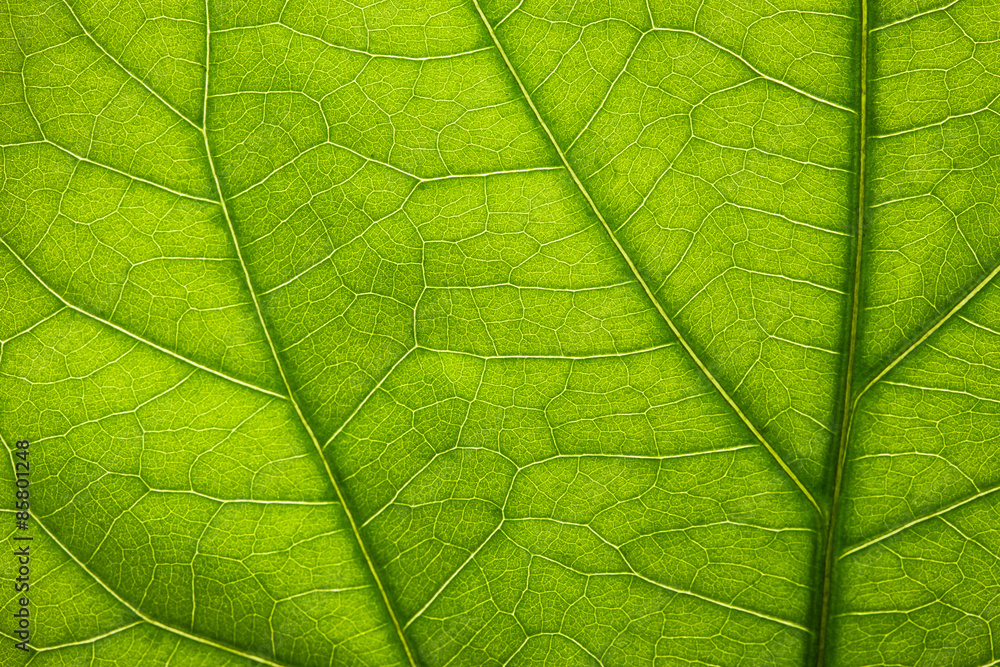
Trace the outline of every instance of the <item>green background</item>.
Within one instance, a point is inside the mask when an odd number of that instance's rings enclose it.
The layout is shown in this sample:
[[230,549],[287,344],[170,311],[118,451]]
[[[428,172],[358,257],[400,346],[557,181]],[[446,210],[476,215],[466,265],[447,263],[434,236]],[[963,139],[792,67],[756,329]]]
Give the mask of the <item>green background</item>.
[[[1000,269],[1000,7],[992,0],[643,0],[366,1],[5,0],[0,6],[0,429],[6,446],[31,438],[33,665],[552,665],[1000,665],[994,638],[1000,624],[1000,294],[991,281]],[[3,536],[14,537],[12,467],[3,468]],[[0,661],[14,666],[30,660],[2,638]],[[7,596],[15,559],[3,556],[0,568]],[[11,600],[0,633],[12,632]]]

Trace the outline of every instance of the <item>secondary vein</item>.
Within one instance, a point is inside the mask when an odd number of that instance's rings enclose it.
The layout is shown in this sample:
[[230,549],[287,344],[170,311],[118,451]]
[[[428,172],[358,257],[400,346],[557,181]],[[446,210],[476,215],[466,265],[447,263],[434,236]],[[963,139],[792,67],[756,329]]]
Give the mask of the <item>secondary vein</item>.
[[145,338],[113,322],[88,311],[69,301],[39,276],[16,251],[0,236],[0,243],[8,252],[35,279],[37,283],[50,293],[67,308],[123,334],[137,341],[166,354],[186,364],[214,375],[223,379],[272,397],[287,400],[287,396],[245,381],[214,368],[204,365]]
[[636,279],[663,320],[694,362],[726,402],[821,516],[822,510],[812,494],[768,441],[764,437],[702,361],[668,315],[619,241],[568,160],[564,152],[539,112],[526,88],[517,73],[477,0],[472,0],[474,6],[500,55],[518,86],[526,102],[560,158],[565,168]]
[[853,400],[852,410],[856,408],[862,396],[914,351],[922,345],[937,331],[960,311],[978,294],[993,281],[1000,272],[1000,262],[978,282],[969,292],[950,309],[942,315],[913,342],[887,364],[857,393]]
[[211,173],[228,228],[232,238],[235,251],[264,334],[287,392],[290,401],[302,425],[308,434],[322,463],[375,583],[380,593],[403,649],[411,666],[416,667],[416,661],[388,595],[340,486],[320,443],[297,401],[265,319],[240,246],[217,172],[207,134],[207,106],[209,83],[209,64],[211,56],[211,24],[208,0],[205,0],[206,22],[205,93],[203,123],[200,128]]
[[[145,614],[122,597],[110,586],[105,582],[56,537],[54,533],[48,527],[32,509],[31,516],[34,522],[63,553],[78,566],[93,580],[133,614],[143,622],[173,634],[222,651],[272,667],[288,667],[265,658],[183,630],[161,622]],[[14,466],[13,451],[0,434],[0,445],[7,451],[12,467]],[[114,633],[105,633],[109,635]]]

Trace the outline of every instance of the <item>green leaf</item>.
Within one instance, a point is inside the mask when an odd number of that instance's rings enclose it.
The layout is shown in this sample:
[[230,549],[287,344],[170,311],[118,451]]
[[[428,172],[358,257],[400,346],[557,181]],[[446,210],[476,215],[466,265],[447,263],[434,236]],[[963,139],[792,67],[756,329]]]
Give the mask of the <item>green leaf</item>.
[[[5,603],[0,660],[4,665],[472,665],[996,665],[1000,615],[1000,246],[1000,17],[994,0],[658,0],[654,1],[432,0],[428,2],[99,0],[5,0],[0,13],[0,431],[14,466],[2,466]],[[31,654],[15,649],[17,549],[30,536]],[[31,519],[16,527],[14,473],[29,458]]]

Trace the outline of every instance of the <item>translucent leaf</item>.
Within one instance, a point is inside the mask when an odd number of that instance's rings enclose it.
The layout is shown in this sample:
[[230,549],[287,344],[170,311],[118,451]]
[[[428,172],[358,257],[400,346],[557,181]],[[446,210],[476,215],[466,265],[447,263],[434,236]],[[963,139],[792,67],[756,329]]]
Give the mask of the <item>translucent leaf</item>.
[[[647,0],[215,1],[9,0],[0,11],[0,433],[13,465],[1,466],[5,551],[31,543],[31,654],[15,647],[16,561],[4,557],[3,665],[424,665],[428,667],[497,665],[996,665],[1000,615],[1000,287],[1000,15],[993,0]],[[13,481],[29,460],[31,519],[18,528]]]

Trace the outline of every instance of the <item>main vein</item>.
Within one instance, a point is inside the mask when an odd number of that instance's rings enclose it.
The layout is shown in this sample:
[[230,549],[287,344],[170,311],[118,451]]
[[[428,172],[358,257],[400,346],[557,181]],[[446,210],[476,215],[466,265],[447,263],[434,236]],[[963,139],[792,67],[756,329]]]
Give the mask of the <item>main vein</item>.
[[563,164],[579,190],[652,304],[668,327],[690,357],[721,396],[822,517],[823,512],[812,494],[768,441],[763,436],[730,395],[721,385],[676,326],[672,319],[667,313],[620,242],[566,157],[564,152],[537,108],[495,33],[492,26],[481,8],[478,0],[471,0],[494,44],[519,88],[521,93]]
[[207,133],[209,74],[209,65],[211,54],[210,8],[205,0],[206,22],[205,99],[200,130],[204,142],[206,154],[221,207],[234,244],[234,248],[263,331],[286,389],[290,401],[301,423],[310,437],[348,521],[354,536],[379,591],[408,660],[413,667],[417,664],[392,604],[340,486],[320,443],[297,401],[265,319],[242,252],[218,176]]
[[828,633],[834,561],[834,546],[837,515],[842,487],[842,481],[855,405],[853,398],[853,379],[855,362],[863,256],[864,221],[866,208],[867,103],[868,35],[868,0],[860,0],[861,17],[860,26],[860,38],[857,206],[855,225],[854,246],[853,288],[851,295],[849,333],[841,399],[841,421],[836,456],[833,491],[822,552],[824,559],[820,603],[819,630],[817,634],[816,655],[817,667],[822,667],[825,661],[826,639]]

